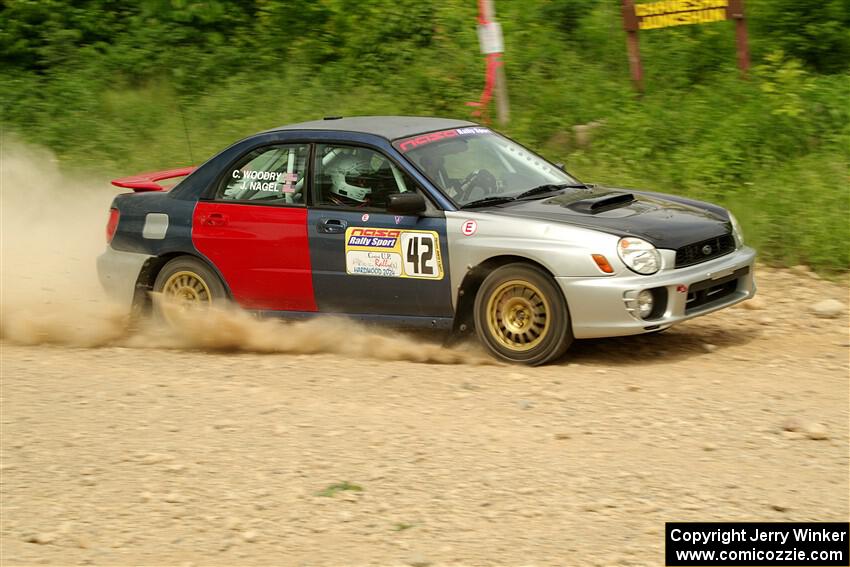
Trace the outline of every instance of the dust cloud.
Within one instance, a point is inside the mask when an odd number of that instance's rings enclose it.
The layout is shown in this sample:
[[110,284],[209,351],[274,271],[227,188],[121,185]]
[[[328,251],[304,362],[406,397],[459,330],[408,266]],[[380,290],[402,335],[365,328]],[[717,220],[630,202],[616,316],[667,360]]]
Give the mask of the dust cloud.
[[105,226],[109,205],[114,194],[105,178],[87,177],[61,172],[55,156],[47,150],[25,144],[4,134],[0,142],[0,313],[0,337],[27,343],[55,343],[79,346],[96,346],[124,337],[126,325],[118,306],[110,305],[100,287],[95,270],[95,259],[105,246]]
[[301,323],[258,319],[251,314],[234,308],[183,312],[168,304],[160,307],[171,310],[172,327],[151,319],[131,321],[128,307],[110,303],[98,282],[95,261],[105,247],[105,227],[110,203],[116,192],[105,176],[72,174],[61,170],[55,156],[47,150],[27,144],[5,134],[0,139],[0,328],[0,340],[29,345],[50,344],[86,348],[118,346],[137,348],[153,348],[288,354],[337,354],[351,357],[449,364],[466,363],[492,363],[492,359],[471,347],[448,349],[435,342],[406,336],[388,329],[374,329],[340,318],[322,318]]

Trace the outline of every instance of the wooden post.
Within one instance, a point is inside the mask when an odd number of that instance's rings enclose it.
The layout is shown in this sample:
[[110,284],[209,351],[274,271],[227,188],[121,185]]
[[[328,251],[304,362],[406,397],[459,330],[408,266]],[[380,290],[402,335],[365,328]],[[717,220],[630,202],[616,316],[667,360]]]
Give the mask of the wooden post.
[[728,8],[728,17],[735,20],[736,30],[736,43],[738,64],[742,78],[746,79],[750,65],[748,45],[748,37],[745,17],[744,16],[744,0],[730,0]]
[[634,0],[623,0],[622,12],[623,14],[624,27],[627,33],[627,44],[629,63],[633,84],[640,94],[644,92],[643,81],[643,74],[639,48],[638,31],[638,24],[634,6]]
[[641,63],[637,31],[629,31],[627,34],[627,44],[630,68],[633,82],[636,88],[640,93],[644,93],[642,67]]
[[[509,103],[504,68],[504,54],[501,54],[502,64],[498,65],[495,70],[494,93],[497,110],[497,118],[500,125],[504,126],[508,124],[510,118]],[[495,22],[495,12],[493,4],[493,0],[481,0],[482,15],[485,22]]]

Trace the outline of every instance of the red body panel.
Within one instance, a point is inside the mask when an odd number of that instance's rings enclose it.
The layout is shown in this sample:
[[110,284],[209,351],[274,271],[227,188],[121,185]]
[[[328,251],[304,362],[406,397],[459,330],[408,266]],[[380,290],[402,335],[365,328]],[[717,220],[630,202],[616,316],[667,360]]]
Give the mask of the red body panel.
[[186,176],[193,172],[196,168],[192,166],[161,171],[144,173],[114,180],[110,183],[118,187],[128,188],[132,189],[136,192],[157,191],[162,191],[166,187],[156,182],[163,180]]
[[248,309],[316,311],[307,230],[307,210],[302,207],[276,207],[200,201],[195,207],[192,226],[192,239],[196,248],[214,263],[225,279],[236,302]]

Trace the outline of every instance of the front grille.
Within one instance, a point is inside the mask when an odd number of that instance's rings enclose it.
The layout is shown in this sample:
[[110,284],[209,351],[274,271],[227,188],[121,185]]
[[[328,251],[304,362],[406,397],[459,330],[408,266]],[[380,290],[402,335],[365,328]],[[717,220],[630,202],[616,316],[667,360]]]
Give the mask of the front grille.
[[749,273],[749,267],[744,267],[737,270],[724,277],[713,280],[705,280],[692,284],[689,286],[685,309],[685,314],[688,315],[706,305],[727,297],[733,294],[737,291],[740,279]]
[[697,264],[725,255],[734,251],[735,247],[734,237],[730,233],[722,236],[710,239],[684,246],[676,250],[675,268],[681,268]]
[[707,304],[723,298],[735,292],[738,284],[737,280],[733,280],[705,289],[694,292],[689,292],[686,303],[685,314],[689,314],[694,310]]

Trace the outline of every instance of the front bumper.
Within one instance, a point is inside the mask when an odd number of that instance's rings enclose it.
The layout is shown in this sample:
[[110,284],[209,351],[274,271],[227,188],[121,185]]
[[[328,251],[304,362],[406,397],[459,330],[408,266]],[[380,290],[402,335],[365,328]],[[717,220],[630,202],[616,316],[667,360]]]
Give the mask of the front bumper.
[[[683,321],[719,310],[753,297],[756,290],[753,271],[756,252],[752,248],[744,247],[728,255],[686,268],[663,270],[651,276],[643,276],[629,272],[609,277],[582,278],[556,277],[567,301],[572,321],[573,333],[576,338],[594,338],[633,335],[664,329]],[[630,313],[626,292],[638,292],[646,289],[659,289],[658,297],[666,295],[664,306],[654,318],[643,320]],[[691,285],[700,292],[690,292]]]
[[131,306],[136,292],[136,284],[143,266],[152,256],[145,254],[115,250],[111,246],[97,258],[97,267],[100,283],[111,299],[122,305]]

